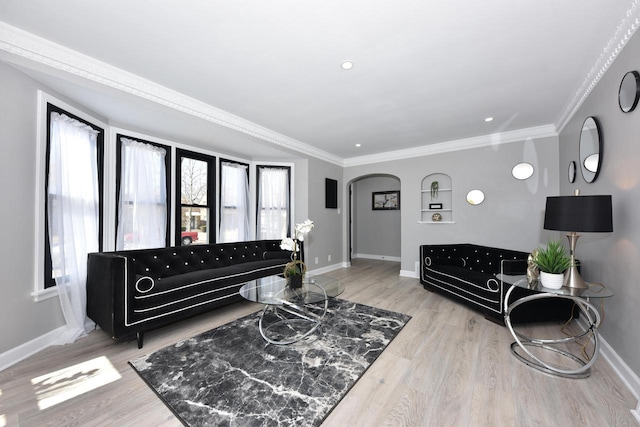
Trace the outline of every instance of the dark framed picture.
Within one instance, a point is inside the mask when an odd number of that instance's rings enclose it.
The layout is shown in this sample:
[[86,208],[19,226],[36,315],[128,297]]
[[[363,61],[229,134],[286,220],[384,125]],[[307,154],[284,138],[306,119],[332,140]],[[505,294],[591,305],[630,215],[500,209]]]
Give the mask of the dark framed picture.
[[438,210],[442,209],[443,207],[442,203],[430,203],[429,205],[429,209]]
[[372,210],[400,210],[400,191],[385,191],[383,192],[372,192]]

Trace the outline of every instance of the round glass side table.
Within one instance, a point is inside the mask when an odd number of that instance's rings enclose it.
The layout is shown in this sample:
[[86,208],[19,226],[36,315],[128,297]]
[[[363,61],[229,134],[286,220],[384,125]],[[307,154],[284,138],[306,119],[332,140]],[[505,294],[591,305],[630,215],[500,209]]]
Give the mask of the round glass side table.
[[[564,287],[560,289],[550,289],[543,287],[537,280],[530,284],[523,275],[510,281],[511,285],[505,296],[505,324],[515,340],[511,345],[511,352],[519,360],[531,367],[549,374],[569,378],[584,378],[590,376],[591,368],[597,359],[600,345],[598,335],[598,327],[601,321],[601,316],[597,307],[592,304],[591,300],[611,297],[614,293],[609,289],[599,284],[588,284],[588,288],[583,290],[575,290]],[[574,335],[559,338],[547,339],[530,337],[514,329],[510,318],[512,311],[521,305],[536,300],[550,298],[559,298],[572,300],[585,320],[576,323],[583,329]],[[593,346],[593,354],[578,355],[568,349],[567,344],[582,339],[590,340]],[[510,296],[517,287],[535,291],[536,293],[526,296],[509,303]],[[568,359],[570,364],[578,367],[573,368],[551,362],[549,357],[542,356],[553,354],[560,359]],[[587,349],[585,344],[582,349]]]

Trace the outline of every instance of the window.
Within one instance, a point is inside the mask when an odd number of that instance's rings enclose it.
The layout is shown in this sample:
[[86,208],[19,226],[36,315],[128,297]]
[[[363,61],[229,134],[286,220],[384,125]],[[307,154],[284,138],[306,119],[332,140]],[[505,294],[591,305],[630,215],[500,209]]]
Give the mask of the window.
[[256,233],[258,239],[280,239],[289,235],[290,225],[290,181],[291,169],[286,167],[257,166],[258,191],[257,210],[257,229]]
[[153,248],[167,246],[169,242],[167,194],[169,194],[169,178],[167,172],[170,168],[170,147],[146,141],[142,141],[117,134],[117,174],[116,183],[117,199],[116,216],[117,220],[116,249],[120,250]]
[[176,238],[180,245],[215,243],[215,231],[210,229],[210,225],[216,223],[211,221],[211,215],[215,213],[214,197],[215,187],[215,157],[178,149],[176,168],[178,181],[176,187],[178,192],[177,199],[181,202],[177,204],[176,217],[179,221],[180,226],[176,228]]
[[244,241],[249,240],[250,233],[249,226],[249,165],[225,160],[221,160],[220,181],[220,238],[221,242],[227,242]]
[[44,288],[50,288],[63,281],[67,283],[82,283],[86,278],[86,259],[87,253],[101,250],[103,227],[103,164],[104,130],[97,126],[47,102],[46,111],[46,139],[44,221]]

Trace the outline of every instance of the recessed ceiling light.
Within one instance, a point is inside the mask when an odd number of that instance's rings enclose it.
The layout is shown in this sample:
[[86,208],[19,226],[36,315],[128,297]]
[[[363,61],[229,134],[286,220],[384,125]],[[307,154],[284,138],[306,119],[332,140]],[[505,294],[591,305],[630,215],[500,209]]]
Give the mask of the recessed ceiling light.
[[486,122],[490,122],[494,120],[494,118],[492,117],[488,117],[483,120]]
[[352,61],[346,60],[341,63],[340,66],[343,70],[350,70],[352,69],[354,65]]
[[354,145],[357,147],[361,147],[362,144],[358,143]]

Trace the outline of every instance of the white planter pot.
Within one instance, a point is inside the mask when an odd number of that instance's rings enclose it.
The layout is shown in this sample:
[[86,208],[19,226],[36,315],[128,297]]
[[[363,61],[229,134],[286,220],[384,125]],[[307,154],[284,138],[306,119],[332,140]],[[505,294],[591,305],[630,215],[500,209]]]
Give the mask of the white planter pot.
[[559,289],[563,286],[564,278],[564,273],[557,274],[547,273],[540,271],[540,280],[542,284],[545,288],[554,289]]

